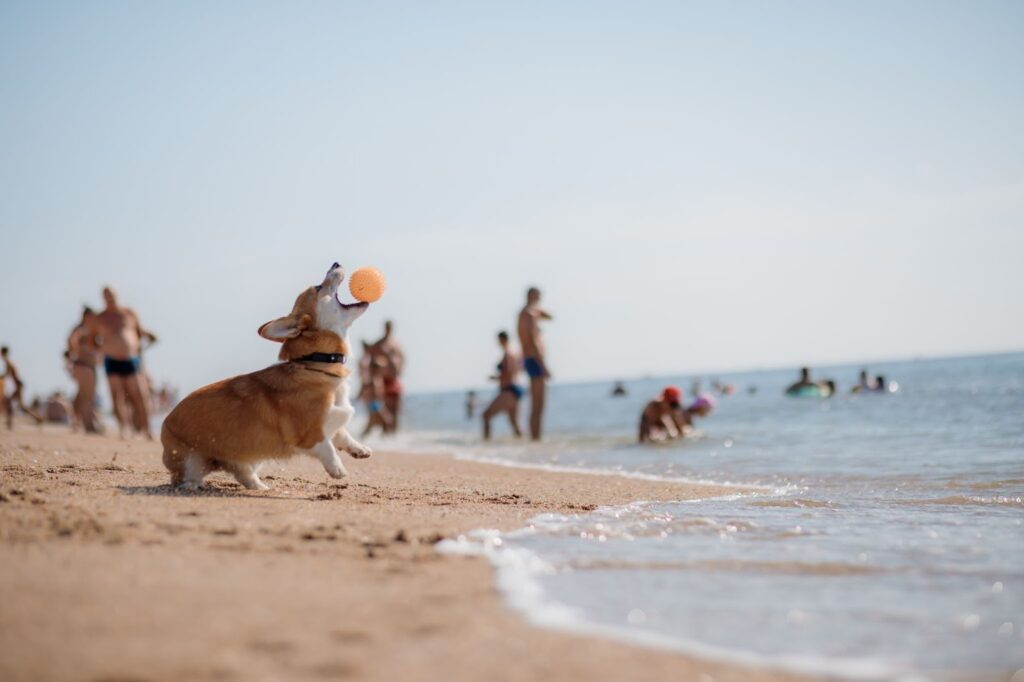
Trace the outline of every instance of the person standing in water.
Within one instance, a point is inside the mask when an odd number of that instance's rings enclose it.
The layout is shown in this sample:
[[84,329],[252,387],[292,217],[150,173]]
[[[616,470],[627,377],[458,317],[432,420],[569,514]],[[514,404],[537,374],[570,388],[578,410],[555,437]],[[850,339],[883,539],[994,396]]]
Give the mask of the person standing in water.
[[482,416],[483,426],[483,438],[489,441],[491,432],[490,421],[498,412],[505,412],[508,416],[511,426],[516,437],[521,437],[521,431],[518,420],[518,408],[520,399],[523,394],[523,389],[515,382],[520,371],[521,361],[518,355],[510,346],[508,333],[502,330],[498,335],[498,341],[503,351],[503,356],[497,367],[498,373],[491,378],[499,381],[499,393],[485,410]]
[[647,403],[641,415],[638,432],[638,443],[654,442],[683,437],[692,424],[688,411],[682,407],[682,392],[677,386],[667,386],[658,397]]
[[[4,363],[4,372],[0,377],[0,393],[2,397],[0,401],[0,406],[6,414],[6,423],[9,430],[13,428],[13,420],[14,406],[17,405],[21,410],[34,419],[37,424],[41,424],[44,420],[37,413],[24,403],[23,394],[24,385],[17,368],[9,358],[9,347],[5,346],[0,349],[0,358]],[[13,381],[14,391],[10,396],[6,395],[5,381],[8,377]]]
[[539,324],[541,320],[551,320],[552,316],[539,307],[541,292],[537,287],[531,287],[527,293],[527,303],[518,315],[518,333],[523,356],[523,366],[530,378],[531,405],[530,420],[530,432],[532,440],[537,441],[541,438],[543,413],[546,395],[546,383],[550,375],[545,359],[545,351]]
[[106,372],[115,414],[118,422],[121,436],[124,437],[130,424],[137,431],[152,439],[149,423],[149,403],[148,386],[141,371],[141,359],[142,339],[148,339],[151,343],[156,341],[156,336],[142,328],[137,315],[132,309],[119,305],[116,294],[110,286],[102,289],[106,308],[96,316],[95,322],[89,333],[100,337]]
[[96,328],[96,313],[87,305],[83,310],[81,321],[72,331],[68,338],[66,356],[70,364],[69,370],[77,385],[78,390],[73,402],[75,421],[82,426],[87,433],[103,433],[102,422],[96,411],[97,366],[101,355],[98,338],[90,330]]

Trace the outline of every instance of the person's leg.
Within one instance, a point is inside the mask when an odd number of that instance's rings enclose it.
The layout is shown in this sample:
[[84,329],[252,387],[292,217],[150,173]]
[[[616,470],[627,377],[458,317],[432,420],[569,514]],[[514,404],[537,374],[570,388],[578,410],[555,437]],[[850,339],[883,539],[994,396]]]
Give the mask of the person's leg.
[[130,402],[132,410],[133,426],[136,431],[142,433],[149,439],[153,439],[149,424],[149,397],[145,394],[146,384],[140,372],[125,378],[124,384],[127,396]]
[[107,376],[113,410],[119,429],[119,435],[124,439],[128,426],[127,407],[126,400],[125,377],[116,374],[112,374],[108,372]]
[[360,436],[361,439],[365,438],[370,435],[376,422],[376,414],[372,409],[369,413],[366,425]]
[[32,409],[24,403],[21,389],[19,388],[12,397],[12,401],[17,403],[18,407],[38,424],[42,424],[44,421],[43,417],[38,414]]
[[531,398],[530,431],[532,440],[536,441],[540,440],[541,436],[542,419],[545,402],[546,381],[544,377],[535,377],[530,380]]
[[516,437],[519,438],[523,435],[519,424],[518,414],[520,399],[516,396],[512,396],[507,412],[511,426]]
[[13,428],[13,408],[3,389],[2,382],[0,382],[0,410],[5,416],[6,424],[9,431]]
[[502,390],[493,400],[484,412],[482,416],[483,428],[483,434],[484,440],[489,440],[491,435],[490,420],[497,414],[508,409],[508,402],[509,394]]
[[393,433],[397,431],[399,424],[399,415],[401,408],[401,404],[402,398],[400,394],[393,394],[385,398],[385,404],[390,414],[388,432]]
[[80,426],[83,430],[88,431],[87,416],[84,405],[84,395],[85,391],[84,386],[85,381],[84,376],[89,370],[81,365],[74,365],[72,368],[72,375],[76,384],[77,390],[72,402],[73,414],[72,428],[76,431]]
[[98,433],[102,431],[100,424],[100,419],[96,410],[96,381],[97,377],[95,368],[81,367],[82,379],[80,386],[82,401],[82,407],[83,422],[86,432],[91,433]]

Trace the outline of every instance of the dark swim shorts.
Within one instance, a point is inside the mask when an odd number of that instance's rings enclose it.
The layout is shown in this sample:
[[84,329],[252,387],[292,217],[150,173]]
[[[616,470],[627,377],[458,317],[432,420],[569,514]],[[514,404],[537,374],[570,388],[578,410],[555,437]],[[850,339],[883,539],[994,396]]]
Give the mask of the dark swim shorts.
[[540,378],[544,377],[544,372],[541,363],[536,358],[526,357],[523,362],[524,368],[530,378]]
[[114,359],[108,356],[104,358],[104,367],[107,375],[122,376],[131,376],[137,373],[140,368],[140,358],[136,356],[125,360]]

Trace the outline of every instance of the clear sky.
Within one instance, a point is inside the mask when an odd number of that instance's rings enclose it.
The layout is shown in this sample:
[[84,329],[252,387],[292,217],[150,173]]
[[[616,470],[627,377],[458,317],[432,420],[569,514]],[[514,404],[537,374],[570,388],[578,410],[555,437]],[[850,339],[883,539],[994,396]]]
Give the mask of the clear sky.
[[498,359],[494,333],[511,327],[528,285],[537,284],[556,319],[545,327],[556,380],[1024,349],[1024,3],[1018,2],[811,2],[144,2],[0,3],[0,341],[10,344],[31,392],[69,384],[59,354],[84,301],[99,306],[101,285],[111,283],[163,340],[146,357],[152,373],[186,389],[272,363],[278,347],[256,336],[258,325],[287,312],[300,288],[318,282],[331,262],[380,267],[389,277],[390,291],[353,329],[352,341],[379,336],[383,319],[391,317],[408,354],[408,387],[421,390],[482,384]]

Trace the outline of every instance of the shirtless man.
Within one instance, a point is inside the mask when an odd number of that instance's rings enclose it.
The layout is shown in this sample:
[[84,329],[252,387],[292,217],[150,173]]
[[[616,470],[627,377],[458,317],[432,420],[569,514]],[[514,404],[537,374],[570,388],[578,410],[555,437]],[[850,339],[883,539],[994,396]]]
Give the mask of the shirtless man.
[[70,363],[69,370],[79,389],[72,403],[76,422],[81,425],[87,433],[103,433],[102,422],[96,411],[97,366],[101,356],[98,337],[89,331],[97,325],[96,314],[91,308],[85,307],[79,324],[72,330],[67,343],[67,357]]
[[393,331],[394,327],[391,320],[387,320],[384,327],[385,331],[384,336],[371,346],[370,351],[374,364],[375,369],[379,370],[383,385],[383,403],[391,417],[386,431],[392,433],[398,429],[403,389],[400,378],[404,368],[404,354],[399,344],[394,340]]
[[10,396],[6,395],[5,381],[0,381],[0,394],[3,394],[0,406],[5,413],[7,426],[9,430],[13,428],[13,416],[15,403],[23,411],[35,420],[38,425],[44,420],[34,411],[25,405],[23,398],[23,383],[16,367],[9,358],[9,348],[5,346],[0,349],[0,357],[3,361],[5,366],[4,373],[0,375],[0,379],[5,380],[9,377],[14,385],[14,391]]
[[540,290],[532,286],[527,293],[527,301],[518,318],[518,333],[523,356],[523,366],[530,378],[531,405],[530,422],[531,440],[540,441],[547,380],[551,377],[545,361],[545,351],[539,327],[540,320],[551,320],[552,316],[539,307],[541,295]]
[[509,346],[509,334],[502,330],[498,335],[498,341],[503,351],[503,356],[497,367],[498,373],[490,378],[499,382],[499,393],[483,413],[483,438],[489,441],[491,432],[490,425],[491,418],[500,412],[506,412],[516,437],[521,437],[521,430],[518,421],[518,407],[523,391],[516,381],[521,365],[521,361],[517,353]]
[[646,405],[640,419],[639,432],[639,442],[656,441],[681,437],[689,427],[689,417],[686,410],[681,406],[682,394],[679,388],[672,386],[667,386],[660,396]]
[[104,365],[121,436],[125,436],[130,417],[135,430],[152,439],[149,424],[149,403],[148,388],[143,379],[140,356],[142,340],[147,338],[151,343],[156,341],[156,336],[142,328],[135,312],[131,309],[119,305],[113,288],[107,287],[102,291],[106,307],[96,318],[88,333],[99,336],[104,357]]

